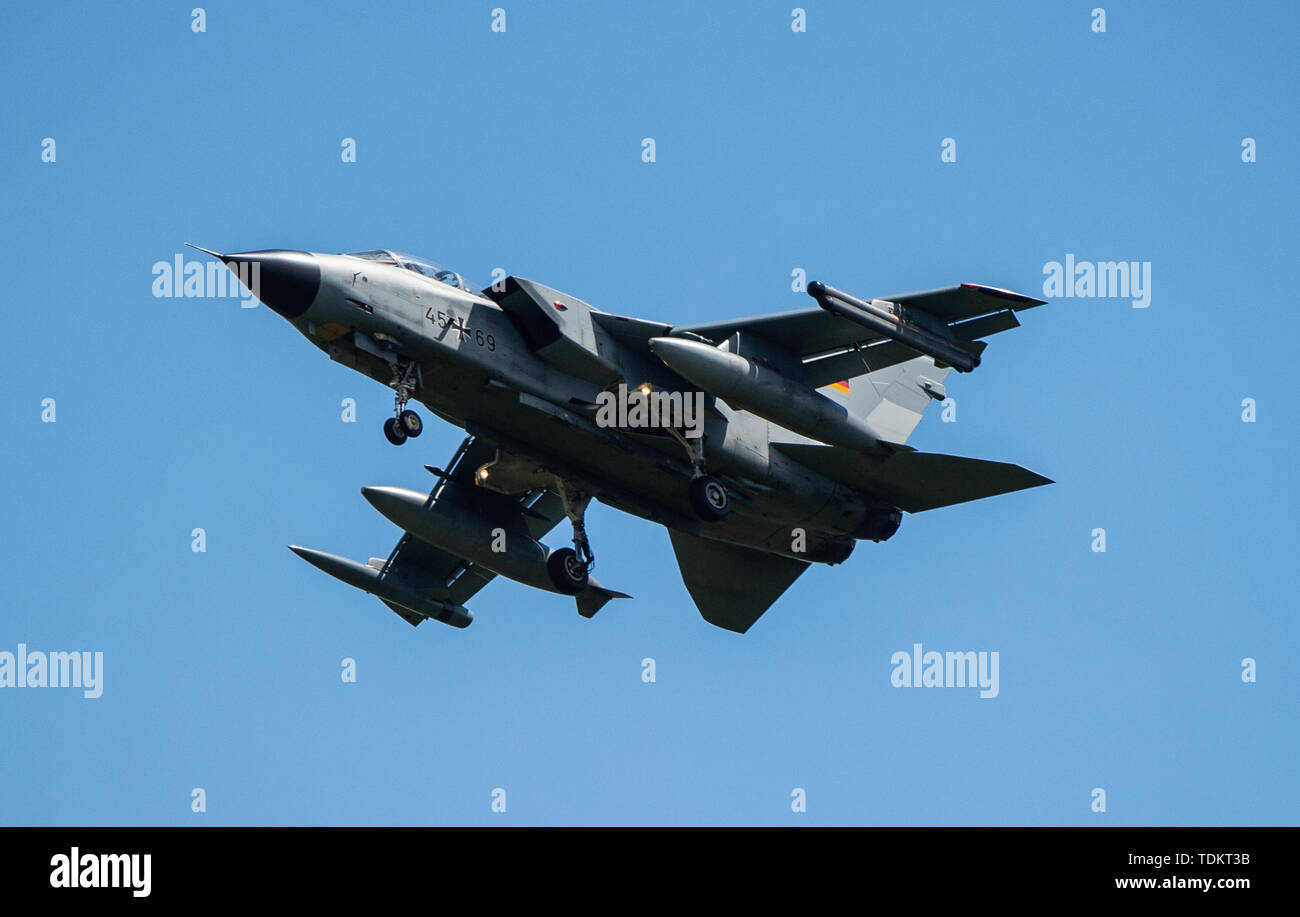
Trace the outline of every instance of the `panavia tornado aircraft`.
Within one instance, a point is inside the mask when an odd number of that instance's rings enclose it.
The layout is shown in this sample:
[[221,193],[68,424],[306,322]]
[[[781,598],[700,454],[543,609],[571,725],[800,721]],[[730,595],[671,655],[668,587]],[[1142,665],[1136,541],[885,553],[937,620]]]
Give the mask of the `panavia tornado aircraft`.
[[[412,401],[469,434],[445,468],[425,466],[437,479],[430,493],[385,486],[363,487],[362,496],[404,532],[390,555],[363,563],[301,546],[290,549],[323,571],[378,598],[413,626],[429,617],[460,628],[473,621],[464,604],[497,574],[546,591],[575,596],[579,614],[590,618],[612,598],[626,598],[590,576],[595,558],[583,525],[591,498],[667,527],[686,587],[705,620],[727,630],[744,633],[811,563],[841,564],[860,540],[885,541],[898,530],[903,512],[917,513],[1052,482],[1015,464],[919,452],[905,444],[930,401],[945,399],[944,379],[952,368],[964,373],[978,367],[987,336],[1019,326],[1016,314],[1043,301],[976,283],[866,301],[815,281],[807,287],[816,307],[749,318],[678,325],[614,314],[533,281],[511,276],[483,291],[429,261],[386,250],[337,255],[278,249],[226,255],[200,248],[225,263],[259,298],[332,359],[395,389],[394,415],[383,424],[387,439],[398,446],[423,431]],[[564,517],[571,523],[573,547],[547,547],[540,540]]]

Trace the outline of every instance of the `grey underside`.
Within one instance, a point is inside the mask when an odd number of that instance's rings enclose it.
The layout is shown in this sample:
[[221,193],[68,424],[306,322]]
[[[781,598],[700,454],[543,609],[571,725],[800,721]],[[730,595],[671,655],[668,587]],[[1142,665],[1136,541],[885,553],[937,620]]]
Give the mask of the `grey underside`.
[[[457,415],[467,403],[425,401],[435,412],[464,426],[476,437],[448,469],[452,479],[482,493],[485,511],[521,513],[533,537],[539,539],[564,518],[558,495],[544,489],[510,498],[473,487],[474,469],[491,459],[499,446],[541,456],[563,477],[592,485],[601,501],[667,526],[684,583],[705,621],[743,634],[810,564],[775,552],[797,522],[745,515],[747,499],[762,500],[762,494],[748,494],[744,481],[722,476],[735,491],[739,511],[721,522],[703,524],[692,518],[683,498],[683,466],[678,445],[662,438],[619,436],[592,428],[579,405],[569,411],[520,394],[496,390],[468,410],[473,416],[492,418],[492,428]],[[891,443],[904,444],[935,394],[924,386],[941,384],[948,369],[902,345],[865,332],[863,327],[817,308],[782,314],[672,328],[720,342],[735,334],[752,334],[789,349],[802,363],[804,380],[870,423]],[[1050,483],[1047,479],[1017,465],[900,449],[892,455],[871,456],[849,449],[812,442],[774,426],[764,432],[764,447],[830,480],[913,513]],[[1040,304],[1023,296],[961,286],[896,297],[890,301],[925,309],[946,322],[955,334],[970,341],[1018,326],[1014,312]],[[414,582],[431,598],[463,604],[494,577],[493,573],[405,534],[387,560],[388,568]],[[601,313],[593,319],[631,352],[631,366],[647,358],[646,340],[670,332],[665,324]],[[821,388],[841,379],[855,379],[851,395]],[[390,604],[398,614],[416,624],[410,613]],[[587,369],[600,379],[600,364]]]

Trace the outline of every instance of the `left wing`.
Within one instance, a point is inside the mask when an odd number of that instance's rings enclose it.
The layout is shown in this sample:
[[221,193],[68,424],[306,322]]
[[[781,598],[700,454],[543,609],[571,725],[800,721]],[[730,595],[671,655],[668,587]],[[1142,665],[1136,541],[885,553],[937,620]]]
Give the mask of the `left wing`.
[[[917,350],[823,308],[808,309],[718,322],[675,326],[671,334],[693,333],[718,343],[739,332],[757,335],[802,357],[808,381],[813,388],[911,360],[921,354]],[[892,296],[878,300],[918,319],[923,325],[940,329],[957,342],[973,342],[989,335],[1020,325],[1014,313],[1044,304],[1042,300],[990,286],[969,283],[937,289]]]
[[774,447],[809,468],[857,490],[873,494],[911,514],[1054,483],[1050,479],[1014,464],[944,454],[901,451],[886,457],[862,456],[833,446],[805,443],[773,443]]

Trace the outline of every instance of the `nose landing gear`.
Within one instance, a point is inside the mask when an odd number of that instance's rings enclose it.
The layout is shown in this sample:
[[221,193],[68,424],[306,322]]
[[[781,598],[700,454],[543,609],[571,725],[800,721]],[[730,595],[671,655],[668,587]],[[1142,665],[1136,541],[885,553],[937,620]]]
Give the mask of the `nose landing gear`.
[[421,384],[418,365],[411,361],[404,366],[393,365],[394,379],[390,384],[396,391],[394,406],[395,416],[386,420],[383,426],[385,436],[392,445],[401,445],[409,438],[417,438],[423,431],[422,420],[416,412],[406,409],[406,404],[414,393],[419,389]]
[[389,442],[395,445],[402,445],[409,438],[418,437],[422,431],[422,422],[418,414],[410,410],[400,410],[397,416],[389,418],[383,424],[384,433]]

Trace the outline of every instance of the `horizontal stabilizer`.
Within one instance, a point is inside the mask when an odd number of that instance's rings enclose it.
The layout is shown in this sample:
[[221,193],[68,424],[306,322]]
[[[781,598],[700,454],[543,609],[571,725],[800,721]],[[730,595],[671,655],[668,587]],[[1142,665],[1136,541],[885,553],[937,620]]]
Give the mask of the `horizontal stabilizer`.
[[907,512],[920,512],[1053,483],[1050,479],[1014,464],[933,453],[901,451],[882,457],[868,456],[831,446],[773,442],[774,447],[809,468],[856,489],[871,493]]
[[670,528],[669,532],[685,586],[706,622],[727,630],[743,634],[775,602],[809,565],[805,562],[749,548],[708,539]]

